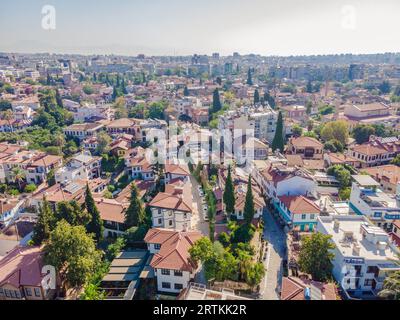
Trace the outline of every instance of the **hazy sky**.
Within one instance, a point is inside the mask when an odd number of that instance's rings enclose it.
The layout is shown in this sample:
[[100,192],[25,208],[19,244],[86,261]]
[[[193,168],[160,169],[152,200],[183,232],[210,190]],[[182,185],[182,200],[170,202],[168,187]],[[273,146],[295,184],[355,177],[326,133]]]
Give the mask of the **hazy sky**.
[[[108,53],[134,55],[141,53],[159,55],[187,55],[195,53],[206,54],[217,52],[226,55],[236,51],[243,54],[254,53],[265,55],[288,55],[311,54],[400,52],[399,34],[400,28],[400,1],[396,0],[213,0],[18,0],[9,1],[0,0],[0,51],[15,52],[50,52],[95,54]],[[42,28],[42,9],[43,5],[53,5],[56,10],[56,29],[49,31]]]

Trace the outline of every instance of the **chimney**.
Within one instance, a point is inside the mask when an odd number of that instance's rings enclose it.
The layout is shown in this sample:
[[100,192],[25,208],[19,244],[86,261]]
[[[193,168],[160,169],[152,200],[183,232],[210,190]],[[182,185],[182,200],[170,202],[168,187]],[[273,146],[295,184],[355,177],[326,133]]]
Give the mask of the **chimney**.
[[175,187],[174,191],[174,195],[183,195],[183,187]]

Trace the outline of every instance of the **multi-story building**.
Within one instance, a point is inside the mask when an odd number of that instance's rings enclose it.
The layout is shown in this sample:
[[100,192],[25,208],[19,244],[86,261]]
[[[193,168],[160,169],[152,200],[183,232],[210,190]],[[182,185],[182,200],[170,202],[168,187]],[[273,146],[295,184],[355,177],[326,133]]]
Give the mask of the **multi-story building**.
[[165,171],[164,169],[165,176],[164,178],[166,183],[168,183],[172,180],[179,179],[185,179],[189,177],[190,176],[190,172],[188,166],[185,164],[180,164],[166,163],[165,166]]
[[366,217],[350,215],[342,216],[321,216],[318,218],[317,231],[323,234],[332,236],[331,241],[336,247],[331,252],[335,255],[332,261],[333,267],[332,274],[336,280],[349,296],[354,297],[359,297],[363,296],[374,297],[382,289],[385,278],[392,272],[400,270],[400,266],[395,261],[398,257],[399,251],[391,241],[388,234],[378,227],[371,224]]
[[364,167],[368,167],[386,164],[390,163],[400,152],[400,139],[397,137],[382,138],[380,137],[371,136],[369,141],[363,144],[350,147],[347,153],[351,156],[361,161],[361,165]]
[[143,149],[143,152],[129,157],[125,158],[125,167],[126,165],[125,171],[134,179],[142,179],[148,181],[154,180],[155,176],[152,164],[148,161],[145,154]]
[[192,212],[193,210],[192,205],[193,201],[192,196],[192,186],[189,179],[182,180],[178,179],[172,183],[166,185],[165,192],[159,192],[148,205],[151,210],[152,216],[152,223],[153,227],[170,229],[182,231],[192,230]]
[[100,120],[100,119],[107,120],[111,120],[112,115],[112,111],[110,106],[108,105],[102,105],[98,106],[94,105],[88,105],[77,108],[77,110],[74,114],[74,121],[77,122],[82,122],[89,121],[93,119]]
[[278,197],[279,201],[276,205],[281,216],[283,216],[290,226],[295,230],[302,231],[300,232],[314,231],[317,223],[317,219],[320,213],[320,209],[316,203],[312,200],[301,195],[299,196],[282,196]]
[[350,207],[357,215],[364,215],[379,227],[381,227],[389,232],[392,231],[394,221],[400,219],[400,185],[397,186],[396,195],[387,193],[381,190],[380,184],[371,177],[367,175],[357,175],[352,177],[354,181],[352,185],[350,200]]
[[74,124],[63,129],[64,134],[69,137],[72,137],[77,138],[80,140],[84,140],[90,137],[94,136],[103,129],[104,125],[103,124],[95,123],[84,123],[82,124]]
[[68,164],[60,168],[55,172],[55,176],[56,182],[65,184],[77,180],[91,180],[100,177],[101,169],[101,157],[96,157],[83,153],[73,157]]
[[45,288],[42,281],[45,275],[42,273],[43,261],[43,254],[40,247],[20,247],[18,246],[11,251],[4,257],[0,261],[0,300],[48,300],[54,297],[57,282],[54,278],[54,288],[52,289]]
[[23,207],[25,201],[24,200],[5,198],[7,199],[0,199],[0,228],[4,227],[8,227],[18,216],[18,215]]
[[29,183],[39,184],[46,181],[47,177],[51,170],[55,170],[61,166],[63,161],[61,157],[52,155],[42,154],[34,158],[32,162],[27,166],[26,171],[26,181]]
[[378,182],[379,182],[384,192],[391,193],[396,193],[397,185],[400,181],[400,169],[397,165],[391,164],[381,166],[365,168],[364,167],[363,172],[368,173],[372,177]]
[[157,279],[157,285],[158,291],[168,293],[179,294],[183,289],[187,288],[190,282],[194,279],[197,269],[197,267],[190,258],[189,250],[197,240],[201,238],[201,232],[182,232],[170,230],[153,228],[149,230],[144,240],[147,244],[149,252],[154,255],[149,265],[154,269],[155,275]]
[[317,183],[311,174],[307,171],[303,169],[300,169],[279,164],[271,164],[260,172],[262,180],[261,181],[261,188],[268,197],[275,200],[280,196],[289,196],[302,195],[310,197],[315,196],[317,185]]
[[[272,142],[274,138],[278,115],[273,109],[267,106],[262,108],[244,107],[237,111],[231,111],[219,117],[218,129],[225,135],[230,132],[232,137],[236,137],[245,134],[250,130],[254,132],[253,136],[263,141]],[[242,130],[242,134],[234,131],[236,130]]]
[[294,137],[289,139],[287,150],[287,154],[296,154],[300,155],[304,158],[312,158],[321,159],[323,155],[323,149],[324,147],[322,143],[315,139],[311,137],[307,137],[301,136],[303,137]]

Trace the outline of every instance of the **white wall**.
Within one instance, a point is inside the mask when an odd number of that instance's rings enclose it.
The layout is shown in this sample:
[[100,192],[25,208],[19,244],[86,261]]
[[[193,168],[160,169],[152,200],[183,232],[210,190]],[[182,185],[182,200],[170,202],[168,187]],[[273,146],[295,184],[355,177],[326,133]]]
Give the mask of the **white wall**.
[[[174,275],[174,271],[170,269],[170,275],[162,275],[161,273],[161,269],[155,269],[155,274],[157,278],[157,283],[158,291],[172,293],[180,293],[181,290],[178,290],[174,289],[174,285],[177,284],[181,284],[183,285],[183,289],[187,287],[191,279],[193,278],[189,272],[184,271],[182,275],[182,277],[176,276]],[[166,289],[161,287],[163,282],[169,282],[171,285],[171,289]]]

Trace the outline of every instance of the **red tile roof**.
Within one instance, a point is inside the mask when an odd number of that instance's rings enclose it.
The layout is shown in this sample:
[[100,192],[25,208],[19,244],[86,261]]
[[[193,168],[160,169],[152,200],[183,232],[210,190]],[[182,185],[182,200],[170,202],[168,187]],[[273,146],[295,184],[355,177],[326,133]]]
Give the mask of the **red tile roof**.
[[169,209],[186,212],[192,212],[192,198],[191,185],[189,182],[185,182],[181,180],[178,180],[172,184],[166,185],[165,192],[161,192],[157,194],[149,204],[149,206]]
[[37,287],[41,286],[42,274],[41,275],[42,261],[42,253],[40,247],[22,247],[18,246],[11,251],[4,257],[0,261],[0,285],[10,284],[16,288],[23,286],[33,286]]
[[291,144],[296,148],[314,147],[315,148],[323,148],[323,144],[314,138],[310,137],[302,136],[303,137],[299,137],[291,138],[289,142]]
[[311,288],[311,295],[313,290],[318,290],[318,297],[320,293],[321,300],[337,300],[336,289],[334,284],[330,283],[323,283],[315,281],[309,280],[304,280],[299,278],[291,277],[283,277],[282,281],[281,300],[306,300],[304,292],[306,288]]
[[179,175],[183,175],[188,176],[191,174],[187,165],[177,164],[166,164],[165,167],[165,173],[169,173]]
[[99,198],[95,198],[95,202],[98,209],[100,213],[100,216],[102,220],[120,223],[124,223],[125,219],[125,212],[129,204],[127,203],[122,204],[117,201],[113,199]]
[[189,251],[193,244],[202,237],[201,232],[182,232],[165,229],[158,229],[154,228],[149,230],[145,237],[144,241],[149,244],[160,244],[161,246],[160,251],[156,254],[153,257],[150,265],[156,269],[165,269],[185,271],[192,272],[195,268],[195,264],[191,261]]
[[303,196],[280,196],[279,199],[286,207],[293,214],[303,214],[307,213],[312,214],[318,214],[320,213],[320,209],[312,200],[308,199]]

